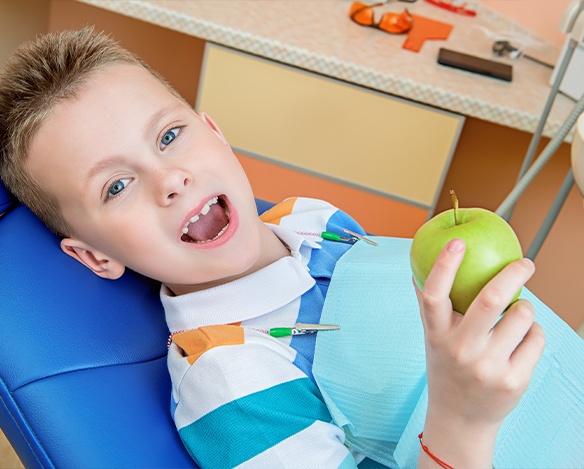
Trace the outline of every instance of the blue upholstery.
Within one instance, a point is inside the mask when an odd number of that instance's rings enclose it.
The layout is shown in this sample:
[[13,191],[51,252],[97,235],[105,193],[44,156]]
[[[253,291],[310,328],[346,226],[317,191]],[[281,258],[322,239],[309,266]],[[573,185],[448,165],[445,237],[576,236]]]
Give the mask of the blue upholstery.
[[[61,252],[58,239],[25,207],[16,204],[0,183],[0,213],[7,211],[0,219],[0,367],[0,426],[27,468],[153,468],[196,467],[179,440],[170,415],[170,382],[166,366],[168,332],[158,295],[159,285],[130,271],[117,281],[103,280]],[[271,205],[258,200],[259,213]]]

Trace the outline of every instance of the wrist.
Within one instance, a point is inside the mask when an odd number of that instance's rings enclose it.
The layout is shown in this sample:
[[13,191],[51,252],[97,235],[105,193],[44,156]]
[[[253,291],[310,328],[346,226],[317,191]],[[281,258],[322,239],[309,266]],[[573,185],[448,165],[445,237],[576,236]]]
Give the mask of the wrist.
[[423,432],[418,435],[421,451],[426,454],[421,454],[419,459],[423,462],[418,466],[425,466],[425,462],[428,457],[433,461],[439,466],[444,469],[455,469],[455,468],[439,458],[429,449],[427,445],[424,444],[423,439]]
[[[464,422],[446,418],[432,418],[428,415],[423,431],[423,445],[427,447],[428,451],[420,450],[419,467],[428,468],[446,468],[450,467],[460,469],[469,467],[491,469],[493,465],[493,455],[498,427],[494,428],[469,422]],[[442,466],[437,460],[446,464]]]

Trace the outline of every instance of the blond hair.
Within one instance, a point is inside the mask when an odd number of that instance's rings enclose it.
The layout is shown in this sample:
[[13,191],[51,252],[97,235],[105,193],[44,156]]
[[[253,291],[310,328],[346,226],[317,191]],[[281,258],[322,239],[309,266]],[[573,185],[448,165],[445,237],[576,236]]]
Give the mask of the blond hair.
[[27,169],[26,160],[31,142],[40,126],[59,102],[76,96],[91,73],[114,63],[128,63],[144,67],[176,94],[164,80],[138,57],[121,46],[106,34],[94,32],[93,28],[87,28],[43,35],[32,41],[22,44],[7,62],[0,74],[0,177],[8,189],[55,233],[62,236],[72,236],[73,232],[63,216],[56,198],[35,181]]

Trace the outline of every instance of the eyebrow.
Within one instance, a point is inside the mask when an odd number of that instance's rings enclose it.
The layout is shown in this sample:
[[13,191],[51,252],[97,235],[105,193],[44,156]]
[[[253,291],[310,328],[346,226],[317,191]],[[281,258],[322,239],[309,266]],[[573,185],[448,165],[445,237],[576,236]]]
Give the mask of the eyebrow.
[[121,163],[124,159],[120,156],[112,156],[107,158],[100,161],[96,164],[88,171],[86,179],[86,185],[88,186],[93,180],[97,176],[102,172],[113,165]]
[[110,167],[122,161],[122,156],[111,156],[100,161],[96,164],[87,172],[87,176],[86,181],[88,185],[99,173],[100,173]]
[[146,141],[151,137],[151,135],[157,131],[160,121],[167,115],[173,111],[178,107],[176,106],[169,106],[158,111],[151,116],[146,125],[144,129],[144,137]]

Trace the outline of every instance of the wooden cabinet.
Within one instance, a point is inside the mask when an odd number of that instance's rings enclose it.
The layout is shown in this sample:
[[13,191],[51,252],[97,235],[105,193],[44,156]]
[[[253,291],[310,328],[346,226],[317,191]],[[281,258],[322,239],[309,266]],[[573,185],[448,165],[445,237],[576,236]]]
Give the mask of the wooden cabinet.
[[207,43],[203,71],[197,98],[197,109],[207,113],[216,120],[242,162],[250,177],[256,196],[271,200],[298,195],[313,196],[328,200],[352,214],[372,233],[408,237],[432,214],[464,121],[462,116],[345,83],[220,46]]

